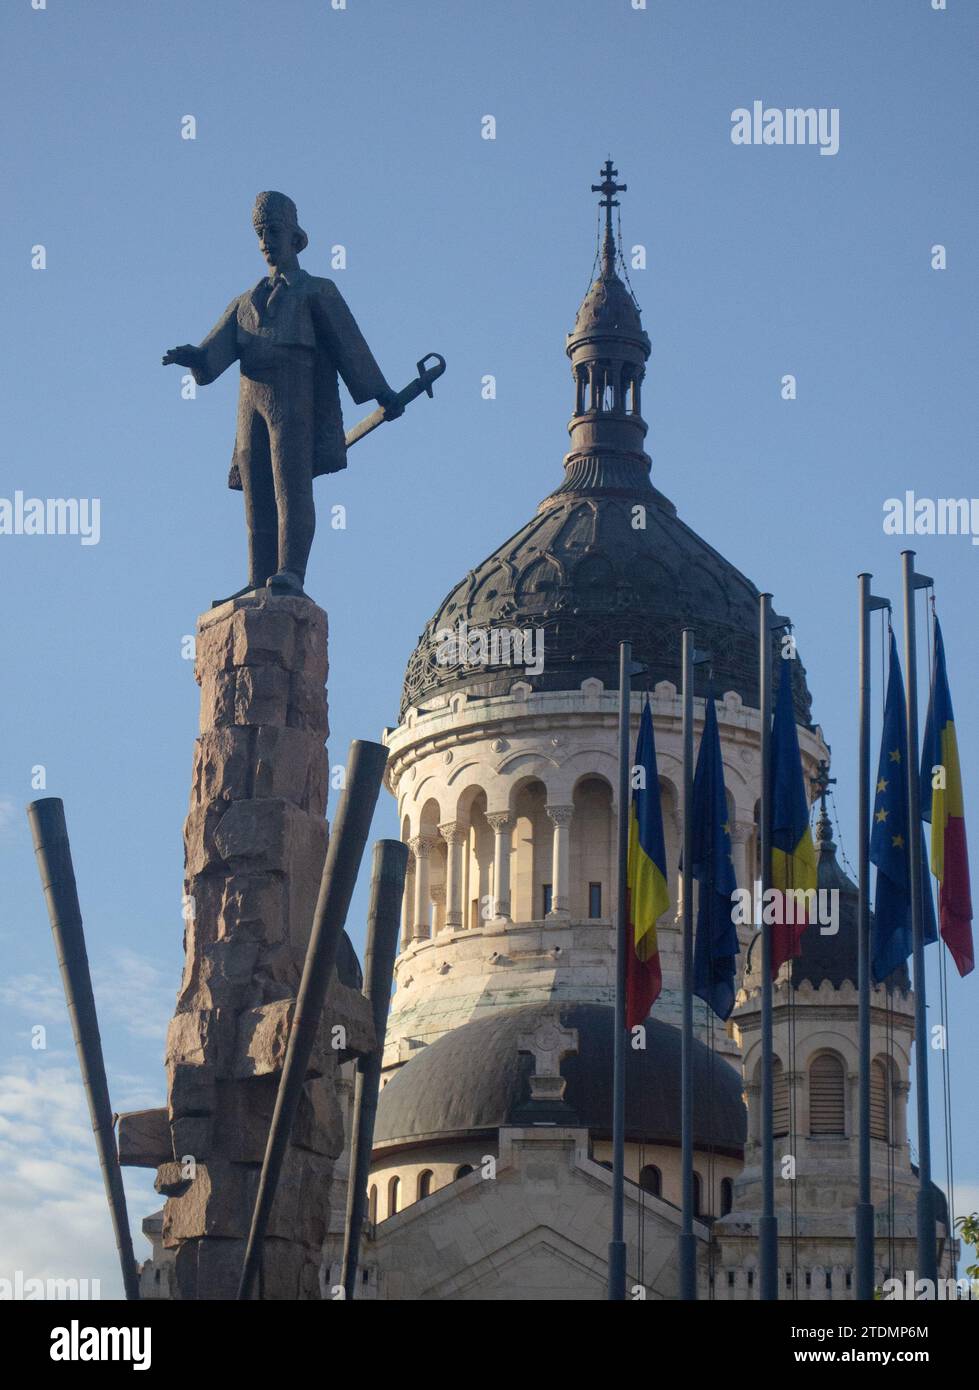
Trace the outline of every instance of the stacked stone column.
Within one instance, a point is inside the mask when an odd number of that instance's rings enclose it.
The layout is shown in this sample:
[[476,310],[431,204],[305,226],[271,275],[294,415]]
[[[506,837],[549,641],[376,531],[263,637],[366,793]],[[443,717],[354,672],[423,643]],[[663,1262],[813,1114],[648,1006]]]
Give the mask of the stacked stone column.
[[[173,1258],[176,1293],[181,1298],[234,1298],[325,855],[327,784],[327,616],[308,599],[257,594],[227,603],[198,621],[196,675],[201,687],[200,734],[196,742],[189,813],[185,825],[185,970],[167,1042],[168,1112],[173,1158],[159,1167],[156,1188],[167,1197],[161,1241]],[[266,1298],[319,1298],[320,1250],[328,1228],[331,1174],[343,1143],[343,1122],[338,1100],[339,1062],[372,1046],[368,1010],[361,994],[333,982],[266,1239],[261,1295]]]

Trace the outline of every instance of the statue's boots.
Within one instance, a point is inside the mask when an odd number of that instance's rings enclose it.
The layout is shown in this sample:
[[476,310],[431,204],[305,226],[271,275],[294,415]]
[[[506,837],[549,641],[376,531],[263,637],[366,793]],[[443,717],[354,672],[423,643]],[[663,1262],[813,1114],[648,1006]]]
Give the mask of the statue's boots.
[[276,595],[304,596],[303,584],[303,577],[293,571],[287,570],[280,570],[269,578],[267,582],[267,587],[270,592]]

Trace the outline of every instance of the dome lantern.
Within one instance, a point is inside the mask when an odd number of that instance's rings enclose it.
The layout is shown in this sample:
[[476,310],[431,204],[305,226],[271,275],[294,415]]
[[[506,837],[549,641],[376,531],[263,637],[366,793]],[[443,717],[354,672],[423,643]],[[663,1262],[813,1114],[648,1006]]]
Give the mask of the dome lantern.
[[566,346],[575,385],[574,412],[568,426],[572,447],[565,460],[566,482],[560,492],[577,483],[584,491],[604,484],[641,494],[653,491],[649,482],[650,460],[643,449],[647,426],[641,415],[641,385],[652,346],[641,324],[639,308],[632,293],[618,273],[617,264],[625,264],[612,227],[612,209],[619,204],[613,194],[626,191],[627,185],[616,183],[617,172],[609,158],[603,166],[603,181],[591,189],[602,194],[600,205],[606,215],[599,274],[583,300]]

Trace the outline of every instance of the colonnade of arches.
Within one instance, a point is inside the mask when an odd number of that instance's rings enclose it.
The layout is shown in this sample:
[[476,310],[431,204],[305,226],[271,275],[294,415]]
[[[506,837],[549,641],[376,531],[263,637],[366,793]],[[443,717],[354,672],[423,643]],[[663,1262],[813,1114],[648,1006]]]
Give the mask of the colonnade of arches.
[[[492,920],[528,922],[552,919],[611,921],[614,908],[615,810],[611,779],[601,773],[584,773],[568,788],[550,788],[538,777],[519,778],[509,790],[504,808],[499,807],[500,795],[473,784],[453,798],[431,796],[422,802],[420,810],[402,819],[402,837],[410,849],[402,919],[402,948],[445,929],[472,929]],[[678,798],[672,783],[660,778],[668,873],[675,891],[679,862]],[[733,806],[731,814],[738,883],[747,884],[755,829],[734,824]]]

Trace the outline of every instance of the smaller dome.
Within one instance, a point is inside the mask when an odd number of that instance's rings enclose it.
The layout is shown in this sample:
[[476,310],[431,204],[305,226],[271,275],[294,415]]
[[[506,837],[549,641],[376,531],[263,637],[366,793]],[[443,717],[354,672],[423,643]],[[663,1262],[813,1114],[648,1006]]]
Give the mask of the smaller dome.
[[[823,891],[836,891],[838,895],[838,931],[825,935],[818,922],[808,925],[801,936],[800,954],[791,961],[791,981],[796,990],[806,980],[817,990],[827,980],[835,990],[846,984],[858,985],[858,923],[859,889],[838,861],[829,817],[823,808],[816,824],[815,843],[817,858],[817,889]],[[749,987],[758,987],[761,974],[761,933],[756,931],[749,945],[745,970],[745,984]],[[910,989],[910,977],[906,964],[901,964],[884,983],[888,987],[907,993]]]
[[[818,923],[810,924],[802,935],[800,955],[792,961],[792,983],[797,988],[806,979],[817,989],[827,979],[836,990],[845,982],[858,983],[859,934],[858,929],[859,889],[839,864],[829,818],[824,807],[816,824],[815,841],[817,856],[817,889],[838,892],[839,920],[836,934],[824,934]],[[894,971],[886,982],[887,987],[907,992],[911,986],[906,964]]]
[[[611,1006],[549,1003],[492,1012],[444,1035],[407,1062],[380,1092],[374,1145],[386,1149],[450,1138],[473,1137],[498,1130],[502,1125],[527,1125],[533,1057],[519,1051],[520,1038],[557,1014],[563,1027],[578,1031],[577,1050],[561,1062],[569,1124],[586,1128],[599,1137],[610,1137],[614,1012]],[[646,1048],[626,1050],[626,1136],[629,1141],[679,1145],[681,1137],[681,1030],[653,1017],[645,1022]],[[694,1040],[694,1144],[740,1158],[747,1129],[740,1074],[702,1042]]]
[[614,271],[603,269],[603,273],[591,286],[579,308],[571,340],[599,333],[626,334],[640,339],[645,338],[638,307],[628,289]]

